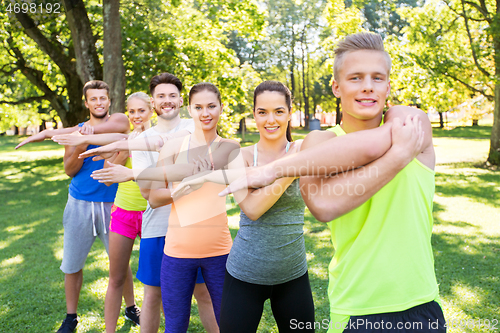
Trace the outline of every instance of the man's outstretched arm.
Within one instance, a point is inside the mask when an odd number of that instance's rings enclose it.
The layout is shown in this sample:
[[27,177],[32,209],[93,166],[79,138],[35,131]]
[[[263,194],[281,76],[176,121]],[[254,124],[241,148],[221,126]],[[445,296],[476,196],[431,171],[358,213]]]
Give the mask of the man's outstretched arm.
[[32,135],[24,140],[15,147],[15,149],[17,149],[29,143],[36,142],[40,142],[46,140],[44,139],[49,139],[56,135],[59,135],[70,134],[74,132],[77,132],[79,128],[78,126],[74,126],[72,127],[56,129],[47,129],[40,132],[36,134]]
[[91,134],[114,133],[128,133],[130,127],[128,119],[126,115],[119,113],[110,116],[108,120],[104,123],[93,126],[81,126],[83,127],[75,126],[66,128],[56,129],[44,130],[37,134],[30,136],[15,147],[17,149],[29,143],[36,142],[40,142],[46,139],[50,139],[54,136],[59,135],[70,134],[75,132],[79,132],[83,134]]
[[51,139],[61,145],[70,146],[75,146],[83,144],[92,145],[97,145],[101,146],[103,145],[107,145],[116,141],[123,140],[128,138],[128,134],[118,133],[110,133],[87,135],[82,135],[79,133],[71,133],[73,134],[57,135],[53,136]]

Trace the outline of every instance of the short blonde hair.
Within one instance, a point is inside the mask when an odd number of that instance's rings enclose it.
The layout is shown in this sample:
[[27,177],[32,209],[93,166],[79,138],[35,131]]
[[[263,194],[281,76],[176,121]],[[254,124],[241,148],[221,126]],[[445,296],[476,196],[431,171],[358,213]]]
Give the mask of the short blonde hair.
[[363,50],[376,51],[381,51],[385,56],[387,63],[389,74],[391,69],[391,59],[389,55],[384,48],[382,37],[378,34],[366,32],[357,33],[349,35],[339,42],[337,46],[334,51],[335,55],[334,64],[334,79],[338,81],[341,67],[343,64],[346,55],[351,52]]
[[145,102],[150,111],[151,111],[152,107],[151,99],[150,96],[143,92],[136,92],[129,95],[129,97],[127,99],[127,107],[129,102],[132,99],[139,99]]

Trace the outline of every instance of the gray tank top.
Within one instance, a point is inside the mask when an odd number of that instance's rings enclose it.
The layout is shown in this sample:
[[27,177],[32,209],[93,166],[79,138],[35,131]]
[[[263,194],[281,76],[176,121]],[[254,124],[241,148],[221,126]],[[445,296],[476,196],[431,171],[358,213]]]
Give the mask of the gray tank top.
[[[245,282],[264,285],[273,285],[287,282],[302,276],[307,272],[307,264],[303,231],[305,205],[300,192],[299,179],[295,179],[274,205],[256,221],[249,219],[242,210],[240,216],[240,228],[236,236],[228,258],[226,267],[229,273],[234,277]],[[254,147],[254,166],[257,166],[257,145]],[[287,152],[290,145],[289,142],[286,149]]]

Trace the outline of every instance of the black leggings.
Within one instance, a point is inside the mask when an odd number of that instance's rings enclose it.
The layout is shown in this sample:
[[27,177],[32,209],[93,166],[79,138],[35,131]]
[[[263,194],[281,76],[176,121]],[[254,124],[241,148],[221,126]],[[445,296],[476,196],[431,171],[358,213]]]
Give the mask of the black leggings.
[[314,329],[306,329],[300,330],[296,327],[314,327],[314,305],[307,271],[303,276],[288,282],[276,285],[261,285],[244,282],[233,277],[226,271],[222,297],[220,328],[220,333],[252,333],[256,332],[262,315],[264,302],[270,298],[272,311],[280,332],[314,332]]

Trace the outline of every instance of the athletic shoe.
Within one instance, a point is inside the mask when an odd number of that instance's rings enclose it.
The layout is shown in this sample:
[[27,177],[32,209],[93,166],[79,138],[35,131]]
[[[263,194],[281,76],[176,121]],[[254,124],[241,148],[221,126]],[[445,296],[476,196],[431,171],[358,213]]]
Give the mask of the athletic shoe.
[[78,323],[78,322],[77,318],[72,318],[66,317],[62,323],[62,324],[58,330],[57,333],[69,333],[74,332],[75,329]]
[[132,307],[126,308],[125,311],[125,317],[126,319],[131,321],[135,324],[139,326],[140,326],[140,308],[135,305]]

